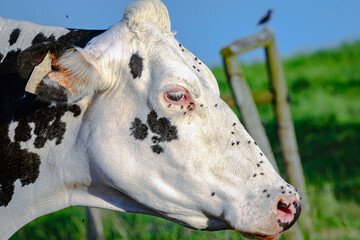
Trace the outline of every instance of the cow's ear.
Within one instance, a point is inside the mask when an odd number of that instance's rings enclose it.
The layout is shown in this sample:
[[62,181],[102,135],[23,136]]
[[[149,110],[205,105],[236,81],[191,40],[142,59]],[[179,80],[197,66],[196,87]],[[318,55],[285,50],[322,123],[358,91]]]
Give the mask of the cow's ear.
[[50,63],[49,70],[41,80],[39,78],[40,83],[36,87],[36,93],[41,100],[65,103],[72,103],[87,95],[92,95],[98,87],[99,79],[99,75],[97,70],[98,64],[95,57],[89,52],[83,49],[71,46],[61,43],[48,43],[48,44],[33,47],[27,50],[21,55],[20,62],[20,72],[23,77],[31,80],[31,72],[36,70],[36,66],[40,64],[44,60],[45,56],[50,58],[49,65]]

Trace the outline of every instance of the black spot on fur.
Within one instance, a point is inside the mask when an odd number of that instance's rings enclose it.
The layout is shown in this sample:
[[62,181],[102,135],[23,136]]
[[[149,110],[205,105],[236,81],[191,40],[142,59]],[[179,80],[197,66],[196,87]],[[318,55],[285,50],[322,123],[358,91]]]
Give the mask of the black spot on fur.
[[1,76],[0,80],[1,82],[5,80],[6,78],[4,77],[3,79],[3,76],[14,74],[18,71],[18,57],[21,51],[20,49],[9,51],[5,57],[0,65],[0,72]]
[[143,140],[147,137],[148,133],[148,127],[144,124],[142,122],[139,118],[135,118],[135,119],[132,123],[132,125],[130,129],[131,131],[131,135],[133,135],[135,139],[142,140]]
[[129,64],[131,74],[132,74],[134,79],[139,77],[140,78],[142,74],[143,68],[143,58],[141,57],[136,53],[131,56]]
[[59,37],[57,41],[75,45],[82,48],[86,46],[90,40],[106,31],[104,30],[84,30],[74,29],[70,29],[69,28],[70,32],[63,36]]
[[3,54],[0,53],[0,63],[3,58],[4,57]]
[[10,35],[9,42],[10,47],[12,45],[17,41],[19,36],[21,32],[22,31],[18,28],[14,29]]
[[147,119],[147,123],[153,133],[158,134],[160,138],[159,142],[163,142],[165,141],[169,142],[173,140],[178,139],[177,130],[176,126],[171,125],[171,123],[169,119],[164,117],[158,118],[157,114],[153,109],[148,115]]
[[177,130],[176,126],[171,125],[170,119],[163,117],[159,118],[156,112],[153,110],[147,115],[147,125],[143,123],[138,117],[132,122],[132,126],[130,127],[131,133],[136,139],[142,140],[147,137],[148,133],[147,132],[148,128],[150,128],[151,132],[157,134],[151,138],[153,143],[155,143],[151,147],[154,152],[158,154],[164,152],[164,148],[159,145],[159,143],[164,142],[169,142],[173,140],[178,139]]
[[162,153],[164,150],[160,145],[157,144],[152,146],[151,147],[153,151],[154,152],[158,154]]
[[0,128],[0,206],[7,206],[11,200],[15,189],[14,183],[18,178],[21,182],[22,186],[24,186],[35,182],[39,174],[40,158],[37,154],[29,152],[25,149],[21,149],[19,142],[12,142],[8,136],[8,124],[6,125],[1,125]]
[[55,39],[54,35],[49,35],[51,36],[47,37],[42,33],[38,33],[34,38],[32,41],[32,45],[34,45],[46,42],[54,42],[55,40]]
[[50,102],[53,101],[58,103],[62,103],[66,104],[68,100],[68,96],[72,96],[71,95],[70,91],[65,88],[57,83],[51,84],[52,85],[48,85],[43,81],[41,81],[38,86],[37,88],[38,94],[38,98],[44,101]]

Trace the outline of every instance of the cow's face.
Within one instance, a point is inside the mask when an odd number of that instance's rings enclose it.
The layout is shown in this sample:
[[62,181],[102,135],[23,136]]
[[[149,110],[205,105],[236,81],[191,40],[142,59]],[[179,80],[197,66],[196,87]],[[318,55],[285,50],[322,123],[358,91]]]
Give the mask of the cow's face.
[[[85,151],[91,179],[87,191],[98,200],[86,204],[106,208],[150,214],[166,218],[192,228],[213,230],[233,228],[250,237],[276,236],[294,223],[300,212],[299,196],[295,189],[289,185],[277,174],[252,138],[248,134],[229,107],[220,99],[218,85],[210,70],[198,59],[176,41],[170,30],[170,24],[166,8],[158,1],[138,1],[128,7],[123,20],[95,39],[84,49],[71,48],[64,51],[54,51],[53,70],[42,82],[39,89],[39,95],[47,99],[60,95],[69,102],[75,101],[84,96],[91,96],[92,100],[84,116],[77,147]],[[48,94],[51,88],[56,90]]]

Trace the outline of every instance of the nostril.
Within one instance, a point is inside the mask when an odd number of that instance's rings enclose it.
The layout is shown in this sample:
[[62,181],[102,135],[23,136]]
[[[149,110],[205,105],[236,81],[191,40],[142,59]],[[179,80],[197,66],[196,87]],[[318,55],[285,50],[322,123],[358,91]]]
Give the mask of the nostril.
[[[279,225],[284,228],[292,222],[294,218],[293,213],[295,211],[294,207],[292,207],[290,203],[288,204],[281,200],[280,200],[277,205],[277,217]],[[292,211],[293,209],[294,211]]]
[[301,207],[300,203],[295,201],[291,202],[289,200],[285,199],[280,199],[280,200],[277,205],[277,221],[284,231],[289,228],[295,223],[301,212]]
[[291,210],[289,209],[289,205],[286,205],[284,202],[280,201],[279,201],[277,206],[277,210],[282,212],[286,214],[292,214]]

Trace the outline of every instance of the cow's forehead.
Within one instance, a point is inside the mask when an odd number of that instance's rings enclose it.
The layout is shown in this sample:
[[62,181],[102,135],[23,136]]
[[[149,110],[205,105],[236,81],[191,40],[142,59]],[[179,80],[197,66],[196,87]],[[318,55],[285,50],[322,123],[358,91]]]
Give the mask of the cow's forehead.
[[211,71],[209,69],[200,59],[187,49],[181,43],[177,41],[172,32],[166,33],[161,33],[156,29],[154,28],[146,32],[146,37],[142,38],[139,44],[143,46],[139,48],[145,51],[144,55],[149,57],[149,68],[153,68],[151,70],[158,68],[162,74],[162,78],[166,78],[181,79],[188,83],[191,83],[212,89],[218,96],[219,90],[217,82]]

